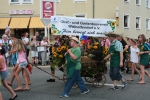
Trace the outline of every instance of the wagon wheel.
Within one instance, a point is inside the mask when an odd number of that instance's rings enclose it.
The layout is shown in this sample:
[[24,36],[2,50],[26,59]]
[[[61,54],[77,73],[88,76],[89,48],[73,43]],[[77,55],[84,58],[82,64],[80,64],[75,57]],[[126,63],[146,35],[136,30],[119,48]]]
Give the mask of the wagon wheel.
[[91,77],[84,77],[85,81],[89,83],[92,83],[93,82],[93,78]]
[[[67,76],[66,74],[63,74],[63,80],[66,84]],[[72,88],[74,88],[74,89],[78,87],[79,86],[75,83]]]
[[95,85],[97,87],[103,87],[106,81],[106,76],[102,73],[98,73],[94,75],[93,78],[93,85]]

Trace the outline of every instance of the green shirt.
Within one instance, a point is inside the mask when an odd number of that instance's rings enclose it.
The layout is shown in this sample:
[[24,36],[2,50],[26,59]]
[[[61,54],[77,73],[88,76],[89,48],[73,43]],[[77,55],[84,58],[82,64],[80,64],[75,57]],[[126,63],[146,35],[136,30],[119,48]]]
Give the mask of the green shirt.
[[109,54],[111,55],[110,58],[110,67],[120,67],[120,52],[123,51],[123,47],[121,43],[120,41],[119,43],[119,41],[115,39],[111,44],[109,48]]
[[[146,66],[147,64],[148,66],[149,60],[149,54],[147,53],[143,53],[145,54],[141,54],[140,57],[140,65]],[[140,44],[139,46],[140,52],[149,51],[150,51],[150,49],[147,43],[143,43],[145,44]]]
[[78,58],[75,60],[74,61],[71,57],[71,60],[77,63],[76,69],[79,70],[81,69],[81,62],[80,64],[81,60],[81,51],[79,47],[74,47],[76,48],[71,48],[72,53]]

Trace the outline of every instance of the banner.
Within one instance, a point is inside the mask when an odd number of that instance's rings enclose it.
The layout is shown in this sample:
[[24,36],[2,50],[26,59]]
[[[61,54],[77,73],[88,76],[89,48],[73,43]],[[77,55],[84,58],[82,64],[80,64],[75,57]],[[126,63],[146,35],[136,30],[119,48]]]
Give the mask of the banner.
[[116,28],[116,20],[104,19],[94,19],[78,18],[73,17],[57,16],[52,16],[51,19],[51,25],[52,23],[51,31],[53,35],[80,35],[80,37],[83,33],[88,36],[96,36],[100,37],[103,36],[109,32],[114,32]]

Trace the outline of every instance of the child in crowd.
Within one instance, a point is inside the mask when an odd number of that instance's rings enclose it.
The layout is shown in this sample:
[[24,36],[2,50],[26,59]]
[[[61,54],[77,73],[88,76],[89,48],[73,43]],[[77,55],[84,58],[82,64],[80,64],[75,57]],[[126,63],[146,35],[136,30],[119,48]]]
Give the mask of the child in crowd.
[[[29,91],[30,89],[29,90],[29,86],[28,82],[29,84],[28,79],[28,73],[26,69],[26,68],[28,64],[27,57],[25,51],[25,47],[22,41],[20,40],[19,39],[17,45],[16,43],[16,48],[18,51],[18,58],[17,63],[20,64],[13,69],[17,71],[15,71],[15,75],[18,85],[18,87],[14,90],[17,91],[24,91],[22,90],[26,91]],[[22,88],[20,80],[19,74],[22,70],[22,74],[25,82],[26,87],[25,85],[25,89]]]
[[7,83],[6,76],[7,78],[7,68],[5,59],[3,55],[5,54],[5,50],[4,49],[0,47],[0,75],[2,83],[6,89],[10,92],[11,92],[12,96],[13,97],[8,100],[13,100],[18,97],[17,96],[17,95],[13,90]]

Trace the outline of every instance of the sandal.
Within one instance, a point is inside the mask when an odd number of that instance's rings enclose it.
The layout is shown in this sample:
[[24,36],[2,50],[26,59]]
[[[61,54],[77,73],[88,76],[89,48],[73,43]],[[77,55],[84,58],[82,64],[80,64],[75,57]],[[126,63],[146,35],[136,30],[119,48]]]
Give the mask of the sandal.
[[30,89],[23,89],[23,91],[30,91]]
[[23,91],[23,89],[16,89],[13,91],[18,92]]
[[135,81],[132,79],[128,79],[130,80],[126,80],[129,81]]
[[[26,85],[24,82],[23,85]],[[30,84],[32,83],[28,84],[28,85],[32,85]]]
[[11,86],[13,85],[8,83],[9,86]]
[[139,82],[136,84],[145,84],[145,82],[143,83],[144,82]]
[[15,100],[16,97],[17,99],[18,95],[17,95],[13,98],[8,99],[11,100]]

